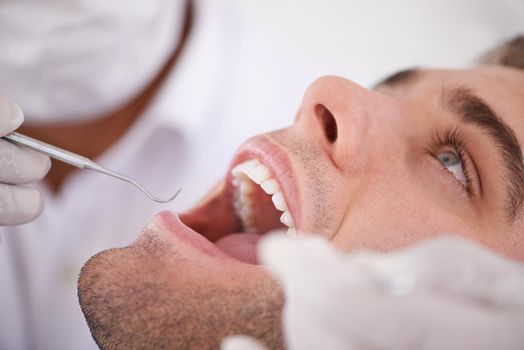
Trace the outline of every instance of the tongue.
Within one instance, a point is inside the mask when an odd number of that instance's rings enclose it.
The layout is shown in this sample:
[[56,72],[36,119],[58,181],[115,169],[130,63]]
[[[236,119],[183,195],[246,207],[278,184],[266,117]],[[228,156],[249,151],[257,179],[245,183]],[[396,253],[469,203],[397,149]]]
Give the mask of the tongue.
[[252,233],[232,233],[234,234],[229,234],[219,239],[215,243],[218,247],[231,256],[241,261],[252,264],[257,264],[256,247],[258,242],[262,236],[258,234]]

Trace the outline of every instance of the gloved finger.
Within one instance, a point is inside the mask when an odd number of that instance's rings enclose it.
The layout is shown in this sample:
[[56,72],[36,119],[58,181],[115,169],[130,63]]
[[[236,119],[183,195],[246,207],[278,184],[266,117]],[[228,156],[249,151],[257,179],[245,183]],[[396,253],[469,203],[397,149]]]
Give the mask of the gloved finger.
[[0,140],[0,183],[17,184],[23,184],[37,181],[44,177],[50,168],[51,164],[49,157],[30,149],[18,146],[4,140]]
[[[297,239],[283,234],[271,233],[264,236],[258,247],[258,255],[262,264],[268,267],[273,275],[282,282],[291,281],[295,284],[300,280],[300,283],[322,284],[322,283],[309,277],[318,274],[319,277],[328,279],[332,277],[324,271],[334,271],[340,264],[340,259],[339,255],[327,241],[319,236],[308,235]],[[305,276],[296,273],[303,270],[307,270],[311,272]],[[304,285],[303,288],[309,288]]]
[[4,96],[0,96],[0,137],[5,135],[15,130],[22,124],[24,120],[24,116],[22,111],[20,107],[16,103]]
[[242,335],[235,336],[231,336],[224,338],[221,342],[220,350],[267,350],[266,347],[256,340],[250,337]]
[[0,225],[5,226],[16,225],[26,223],[31,221],[38,217],[42,213],[45,204],[43,195],[36,189],[9,185],[4,184],[0,184]]
[[[433,241],[426,241],[400,251],[388,253],[364,252],[345,254],[339,253],[326,241],[317,237],[300,236],[294,239],[281,235],[265,237],[259,245],[259,258],[283,284],[286,294],[283,315],[283,325],[289,350],[328,349],[464,349],[521,349],[524,337],[524,317],[520,308],[524,277],[521,265],[501,257],[474,242],[443,237]],[[484,293],[478,289],[488,289]]]

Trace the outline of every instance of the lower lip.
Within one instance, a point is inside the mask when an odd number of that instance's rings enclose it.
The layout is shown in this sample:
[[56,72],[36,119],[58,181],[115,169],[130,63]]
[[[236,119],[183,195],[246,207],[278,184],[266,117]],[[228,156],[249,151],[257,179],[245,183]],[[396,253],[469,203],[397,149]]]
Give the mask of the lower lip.
[[211,257],[236,261],[204,237],[184,224],[176,213],[167,211],[163,212],[159,213],[153,218],[153,223],[162,231],[168,233],[170,237],[174,237],[178,242],[176,243],[182,242],[187,246],[189,246]]

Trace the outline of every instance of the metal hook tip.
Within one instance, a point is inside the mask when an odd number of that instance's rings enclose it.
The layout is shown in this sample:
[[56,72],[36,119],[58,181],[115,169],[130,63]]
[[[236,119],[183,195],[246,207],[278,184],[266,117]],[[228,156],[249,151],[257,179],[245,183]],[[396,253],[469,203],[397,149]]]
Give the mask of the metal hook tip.
[[182,190],[182,188],[180,188],[176,191],[174,195],[167,199],[161,199],[157,197],[152,195],[152,194],[142,188],[141,188],[144,193],[151,199],[156,202],[161,203],[168,203],[175,199]]

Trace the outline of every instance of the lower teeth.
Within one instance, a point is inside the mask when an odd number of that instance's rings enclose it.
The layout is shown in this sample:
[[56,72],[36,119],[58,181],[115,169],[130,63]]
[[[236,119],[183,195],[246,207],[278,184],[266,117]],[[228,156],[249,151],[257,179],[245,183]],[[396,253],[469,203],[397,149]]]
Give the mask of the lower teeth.
[[245,175],[240,175],[235,178],[234,184],[236,188],[234,202],[234,207],[237,215],[240,219],[242,223],[243,229],[247,232],[257,232],[256,222],[254,213],[252,209],[253,205],[252,206],[251,195],[255,188],[254,183],[249,180]]

